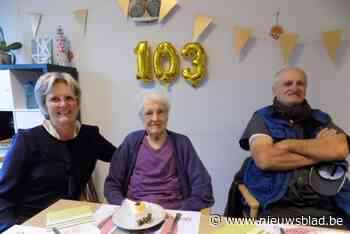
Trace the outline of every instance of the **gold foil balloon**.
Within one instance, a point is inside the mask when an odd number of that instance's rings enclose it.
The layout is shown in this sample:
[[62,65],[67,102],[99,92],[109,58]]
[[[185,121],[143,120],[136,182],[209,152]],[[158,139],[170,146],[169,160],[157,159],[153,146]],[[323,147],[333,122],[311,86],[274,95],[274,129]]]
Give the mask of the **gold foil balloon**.
[[142,41],[137,44],[137,45],[134,50],[134,51],[137,56],[137,72],[136,76],[138,80],[142,80],[146,84],[152,81],[152,76],[150,60],[150,50],[147,41]]
[[[167,86],[175,79],[179,72],[179,58],[175,48],[173,46],[170,42],[161,42],[157,47],[154,52],[153,59],[154,72],[157,78],[161,81]],[[166,58],[168,63],[168,67],[166,70],[164,67],[164,63],[166,62]]]
[[203,79],[206,71],[206,54],[203,48],[199,43],[195,42],[192,42],[185,44],[181,51],[181,55],[186,59],[192,61],[193,68],[185,68],[182,70],[182,74],[185,79],[189,82],[190,82],[193,87],[197,87]]

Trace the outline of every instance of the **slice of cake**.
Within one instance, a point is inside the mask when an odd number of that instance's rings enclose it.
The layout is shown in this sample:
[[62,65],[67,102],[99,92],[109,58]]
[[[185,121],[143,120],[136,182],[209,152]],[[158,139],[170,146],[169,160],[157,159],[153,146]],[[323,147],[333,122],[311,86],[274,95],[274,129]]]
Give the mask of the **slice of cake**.
[[140,226],[145,225],[143,224],[151,223],[152,221],[152,214],[150,208],[149,208],[147,203],[143,202],[135,202],[132,208],[132,212],[134,216],[136,224]]

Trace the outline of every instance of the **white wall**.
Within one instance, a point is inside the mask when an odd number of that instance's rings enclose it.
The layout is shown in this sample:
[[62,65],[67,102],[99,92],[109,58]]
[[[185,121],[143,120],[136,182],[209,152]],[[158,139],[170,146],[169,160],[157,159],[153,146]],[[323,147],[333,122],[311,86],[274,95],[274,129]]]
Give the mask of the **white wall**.
[[[21,63],[30,63],[30,49],[31,29],[30,18],[24,13],[30,11],[44,13],[39,33],[53,35],[58,24],[62,24],[66,34],[72,41],[76,65],[80,73],[80,79],[83,92],[82,117],[84,122],[100,126],[102,133],[115,144],[119,144],[127,133],[142,126],[137,116],[135,97],[144,89],[135,78],[136,61],[133,49],[140,40],[147,40],[154,47],[161,41],[167,40],[173,43],[178,50],[191,39],[193,21],[195,13],[204,13],[214,18],[214,25],[204,39],[202,43],[209,57],[208,68],[208,79],[202,87],[193,90],[182,78],[171,88],[172,108],[169,124],[170,129],[186,134],[190,137],[201,158],[212,176],[216,202],[214,210],[220,212],[224,209],[227,193],[234,174],[248,154],[239,148],[238,140],[254,110],[263,105],[271,103],[271,78],[273,73],[283,65],[280,50],[276,42],[269,40],[255,40],[250,44],[247,55],[239,63],[232,53],[233,39],[232,28],[234,24],[250,27],[261,33],[268,32],[274,21],[274,13],[280,9],[280,21],[287,31],[299,33],[308,43],[298,47],[298,52],[293,60],[293,64],[304,68],[310,77],[309,101],[313,106],[330,112],[338,125],[350,133],[350,111],[348,111],[350,62],[350,42],[345,40],[339,53],[338,60],[334,63],[329,60],[320,40],[320,31],[338,27],[350,30],[350,0],[311,0],[307,1],[267,0],[228,1],[216,0],[178,1],[180,6],[165,22],[160,24],[138,25],[124,18],[115,1],[83,0],[70,1],[18,0],[0,0],[0,25],[4,28],[8,41],[22,41],[25,47],[18,54]],[[71,12],[79,8],[89,8],[87,35],[84,38]],[[96,176],[101,190],[108,167],[104,164],[99,164]],[[161,87],[157,82],[155,88]]]

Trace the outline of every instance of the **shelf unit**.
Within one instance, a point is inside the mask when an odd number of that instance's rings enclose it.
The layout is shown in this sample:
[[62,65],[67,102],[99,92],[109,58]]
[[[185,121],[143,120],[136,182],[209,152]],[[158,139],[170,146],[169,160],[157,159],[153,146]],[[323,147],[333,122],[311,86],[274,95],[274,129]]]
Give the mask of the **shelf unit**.
[[[40,109],[27,109],[26,100],[25,84],[29,82],[35,83],[42,74],[49,72],[65,72],[71,74],[74,79],[78,80],[78,73],[75,67],[66,67],[49,64],[12,64],[10,65],[0,64],[0,116],[3,119],[7,119],[10,121],[0,122],[0,140],[3,140],[7,138],[11,138],[13,134],[8,136],[9,132],[16,133],[20,129],[33,127],[42,123],[43,117],[39,110]],[[0,157],[6,151],[2,150],[0,153]],[[1,136],[2,132],[6,132],[7,135]],[[10,131],[11,127],[14,131]]]

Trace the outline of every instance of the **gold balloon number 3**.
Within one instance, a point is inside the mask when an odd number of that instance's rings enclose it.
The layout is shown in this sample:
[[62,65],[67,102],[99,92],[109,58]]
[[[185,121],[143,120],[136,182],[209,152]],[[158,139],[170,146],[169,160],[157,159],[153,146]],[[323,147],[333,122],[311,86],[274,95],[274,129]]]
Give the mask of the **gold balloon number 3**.
[[188,43],[182,48],[181,53],[182,57],[183,57],[188,60],[192,60],[192,69],[190,68],[185,68],[182,70],[182,74],[185,79],[189,82],[190,82],[193,87],[197,87],[200,84],[204,77],[206,70],[206,54],[202,46],[198,43],[194,42],[189,42],[191,43]]
[[[179,57],[173,45],[169,42],[161,42],[154,51],[153,60],[153,69],[156,77],[167,86],[168,86],[175,80],[179,73],[180,63]],[[204,78],[206,70],[206,54],[202,46],[196,42],[189,42],[181,50],[181,55],[185,60],[190,60],[192,64],[192,68],[184,68],[182,71],[182,76],[194,87],[198,86]],[[149,48],[147,40],[139,42],[134,51],[137,56],[137,79],[141,80],[145,83],[152,81],[151,60],[150,48]]]

